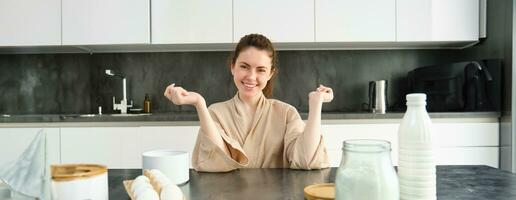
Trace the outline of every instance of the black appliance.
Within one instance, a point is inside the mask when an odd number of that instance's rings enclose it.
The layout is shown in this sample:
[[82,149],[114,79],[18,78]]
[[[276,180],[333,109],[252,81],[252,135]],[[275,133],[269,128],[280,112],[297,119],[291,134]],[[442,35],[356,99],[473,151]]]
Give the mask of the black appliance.
[[461,62],[439,65],[421,67],[409,72],[408,77],[409,93],[426,93],[427,97],[427,110],[433,112],[468,111],[497,111],[501,110],[501,78],[502,60],[485,60]]

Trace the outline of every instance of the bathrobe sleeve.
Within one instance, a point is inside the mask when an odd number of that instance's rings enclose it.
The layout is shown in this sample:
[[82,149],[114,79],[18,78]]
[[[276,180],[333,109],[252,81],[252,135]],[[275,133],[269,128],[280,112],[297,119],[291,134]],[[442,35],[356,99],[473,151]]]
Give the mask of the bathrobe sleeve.
[[314,155],[310,157],[304,152],[305,148],[302,143],[300,139],[303,133],[305,126],[305,124],[297,111],[294,107],[290,106],[287,112],[287,120],[285,138],[284,136],[285,152],[289,163],[289,167],[293,169],[318,169],[325,168],[329,167],[329,162],[327,152],[322,134],[320,141],[317,145],[317,149]]
[[240,168],[247,166],[249,162],[247,156],[244,152],[239,142],[229,136],[221,125],[220,120],[221,118],[230,119],[231,116],[217,116],[210,108],[210,113],[219,133],[223,139],[224,143],[230,154],[225,153],[224,150],[219,147],[204,133],[202,128],[200,128],[192,156],[192,163],[193,167],[196,171],[211,172],[225,172]]

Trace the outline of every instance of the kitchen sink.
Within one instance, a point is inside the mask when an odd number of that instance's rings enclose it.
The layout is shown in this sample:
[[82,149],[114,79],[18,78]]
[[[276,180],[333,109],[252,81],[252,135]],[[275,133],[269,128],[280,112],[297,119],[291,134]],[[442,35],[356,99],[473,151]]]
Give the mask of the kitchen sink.
[[97,114],[81,114],[77,116],[81,117],[95,117],[100,115]]
[[152,115],[149,113],[143,113],[135,114],[129,113],[127,114],[101,114],[103,115],[95,114],[78,114],[68,115],[64,115],[64,117],[76,117],[85,118],[102,117],[130,117],[145,116]]
[[107,114],[108,116],[119,117],[127,117],[142,116],[147,116],[151,114],[149,113],[145,113],[133,114],[129,113],[127,114]]

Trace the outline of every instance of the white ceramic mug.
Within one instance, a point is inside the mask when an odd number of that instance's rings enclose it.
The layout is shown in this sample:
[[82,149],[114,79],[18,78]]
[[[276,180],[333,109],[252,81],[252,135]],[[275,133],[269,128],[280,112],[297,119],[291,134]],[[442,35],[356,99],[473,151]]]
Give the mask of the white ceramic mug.
[[188,153],[183,151],[165,150],[155,150],[142,153],[143,161],[143,170],[148,169],[155,169],[159,170],[169,178],[171,182],[177,185],[186,183],[189,179],[189,158]]

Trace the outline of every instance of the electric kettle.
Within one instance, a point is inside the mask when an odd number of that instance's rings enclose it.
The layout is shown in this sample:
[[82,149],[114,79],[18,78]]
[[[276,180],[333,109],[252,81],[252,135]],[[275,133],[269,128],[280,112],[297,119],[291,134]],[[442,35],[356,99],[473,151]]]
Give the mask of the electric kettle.
[[387,81],[385,80],[379,80],[375,81],[370,81],[369,84],[369,99],[368,110],[374,113],[381,114],[385,114],[387,105],[387,100],[386,96],[387,90]]

